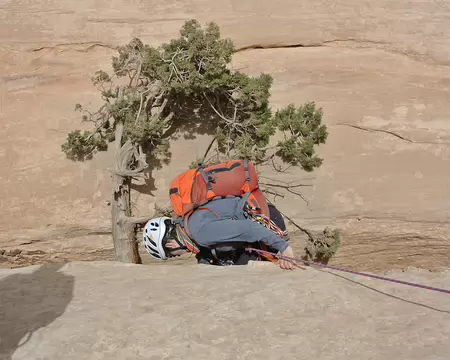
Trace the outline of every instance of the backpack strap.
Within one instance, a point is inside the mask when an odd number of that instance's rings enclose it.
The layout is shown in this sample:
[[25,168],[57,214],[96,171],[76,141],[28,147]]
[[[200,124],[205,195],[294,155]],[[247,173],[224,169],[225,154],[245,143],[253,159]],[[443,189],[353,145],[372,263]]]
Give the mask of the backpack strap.
[[208,187],[208,190],[211,191],[212,191],[212,186],[211,182],[209,178],[206,174],[203,168],[199,168],[199,172],[203,178]]
[[[189,229],[188,220],[194,211],[195,210],[191,210],[183,217],[177,217],[172,221],[176,224],[177,236],[184,244],[189,251],[197,255],[200,251],[200,248],[193,238],[191,233]],[[198,207],[195,211],[207,210],[213,213],[220,218],[221,216],[212,210],[204,207]]]
[[244,210],[248,203],[249,196],[252,194],[249,192],[247,192],[241,199],[237,205],[235,213],[233,217],[234,220],[238,220],[247,219],[247,216],[245,215],[246,211]]
[[246,178],[246,184],[250,185],[250,177],[249,172],[248,159],[244,159],[243,161],[245,174]]

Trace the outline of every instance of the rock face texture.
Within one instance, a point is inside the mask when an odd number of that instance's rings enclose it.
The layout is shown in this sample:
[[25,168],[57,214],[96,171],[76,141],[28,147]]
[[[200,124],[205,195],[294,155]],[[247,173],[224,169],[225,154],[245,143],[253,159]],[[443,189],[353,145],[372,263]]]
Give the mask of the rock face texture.
[[[305,358],[345,360],[352,359],[447,360],[450,352],[450,308],[447,295],[351,275],[334,274],[309,268],[286,272],[272,266],[224,267],[196,266],[144,266],[102,262],[85,263],[78,262],[60,266],[51,265],[0,271],[0,360],[50,359],[54,360],[103,359],[113,360],[134,359],[258,359],[265,360]],[[449,273],[431,273],[427,271],[407,271],[388,274],[396,278],[450,288]]]
[[[343,244],[334,261],[344,265],[372,269],[418,266],[433,268],[450,265],[450,207],[449,202],[450,114],[450,1],[433,2],[417,0],[385,1],[254,1],[91,1],[16,1],[0,1],[0,124],[0,219],[0,263],[6,266],[37,262],[55,254],[62,258],[104,258],[110,256],[109,221],[110,179],[111,153],[104,153],[89,162],[75,164],[66,159],[59,148],[67,132],[81,126],[78,112],[74,112],[75,103],[97,106],[100,100],[89,79],[97,69],[109,69],[114,48],[137,36],[147,43],[158,44],[175,36],[186,19],[195,18],[201,22],[216,21],[224,36],[231,37],[240,51],[234,58],[234,68],[253,74],[268,72],[274,76],[272,100],[274,110],[291,102],[298,104],[314,99],[324,110],[324,120],[329,127],[329,141],[319,149],[325,160],[323,166],[310,175],[294,170],[282,174],[265,173],[269,177],[285,181],[300,180],[313,186],[303,188],[307,204],[302,199],[290,196],[277,200],[278,207],[296,221],[309,227],[338,226],[344,229]],[[150,213],[155,202],[167,202],[167,185],[194,157],[203,154],[208,142],[207,135],[193,140],[180,140],[172,145],[173,159],[170,167],[152,173],[156,183],[140,187],[145,193],[135,196],[137,214]],[[46,253],[26,255],[23,250]],[[5,256],[17,250],[22,254]]]

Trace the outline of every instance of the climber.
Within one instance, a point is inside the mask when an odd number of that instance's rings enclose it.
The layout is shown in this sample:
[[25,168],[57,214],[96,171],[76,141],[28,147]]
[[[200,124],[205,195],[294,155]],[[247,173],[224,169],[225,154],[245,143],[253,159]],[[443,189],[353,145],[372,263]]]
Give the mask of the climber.
[[[250,160],[244,160],[230,160],[188,170],[180,174],[170,184],[169,195],[175,218],[162,217],[150,220],[144,228],[144,246],[151,256],[164,260],[173,256],[178,256],[187,251],[195,254],[199,263],[207,263],[217,265],[245,265],[250,260],[262,259],[253,254],[246,253],[245,248],[250,247],[273,251],[293,258],[293,251],[288,242],[289,238],[282,216],[278,210],[266,201],[260,189],[256,168]],[[276,262],[284,269],[294,269],[294,263],[264,255],[265,260]]]
[[[239,219],[233,219],[242,198],[236,197],[213,200],[201,207],[210,211],[194,211],[189,219],[190,234],[195,241],[197,250],[196,257],[199,264],[228,265],[245,265],[251,260],[258,260],[257,255],[246,252],[245,247],[261,248],[260,243],[270,250],[292,258],[294,254],[292,248],[288,242],[290,238],[282,238],[267,228],[258,223],[245,218]],[[181,255],[192,250],[192,241],[183,236],[177,231],[175,222],[170,217],[160,217],[150,220],[145,226],[143,234],[145,248],[152,257],[163,260]],[[283,231],[287,230],[282,216],[273,204],[269,204],[270,219]],[[280,268],[290,270],[296,268],[293,262],[279,259],[278,263]]]

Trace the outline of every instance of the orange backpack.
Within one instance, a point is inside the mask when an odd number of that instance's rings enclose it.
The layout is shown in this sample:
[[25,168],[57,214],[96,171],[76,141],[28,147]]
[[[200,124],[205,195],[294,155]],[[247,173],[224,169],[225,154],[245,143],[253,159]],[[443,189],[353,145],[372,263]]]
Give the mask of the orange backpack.
[[189,170],[177,176],[171,183],[169,193],[172,208],[176,215],[182,217],[215,198],[231,196],[243,196],[250,192],[249,201],[255,207],[259,207],[263,213],[268,215],[268,207],[258,185],[258,176],[255,167],[251,161],[247,160],[229,160],[221,163],[216,163],[209,166]]
[[252,162],[246,159],[244,160],[230,160],[204,167],[188,170],[182,173],[172,180],[169,191],[170,200],[174,212],[178,217],[175,222],[178,236],[183,239],[189,251],[195,254],[199,252],[197,245],[193,241],[189,233],[188,224],[188,217],[196,210],[204,210],[201,206],[212,200],[232,196],[245,197],[255,212],[270,217],[268,205],[258,185],[258,177],[256,169]]

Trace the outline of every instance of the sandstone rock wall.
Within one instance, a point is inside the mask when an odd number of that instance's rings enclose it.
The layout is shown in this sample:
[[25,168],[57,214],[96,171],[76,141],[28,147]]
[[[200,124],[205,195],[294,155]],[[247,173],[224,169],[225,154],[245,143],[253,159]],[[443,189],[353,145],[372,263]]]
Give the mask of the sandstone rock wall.
[[[345,230],[343,246],[336,259],[339,263],[373,267],[418,265],[432,267],[449,265],[449,165],[450,35],[450,1],[374,1],[312,2],[294,0],[274,1],[87,1],[32,1],[0,1],[0,168],[0,240],[3,248],[27,246],[62,252],[87,252],[110,246],[109,235],[79,235],[108,230],[109,208],[105,203],[110,197],[109,177],[110,153],[103,153],[91,162],[74,164],[64,158],[59,148],[67,132],[80,126],[78,114],[73,111],[75,103],[98,105],[97,93],[90,83],[90,76],[97,70],[108,66],[115,47],[136,36],[147,42],[157,44],[174,37],[185,20],[196,17],[200,22],[217,21],[224,36],[230,36],[241,51],[235,56],[234,66],[249,73],[270,72],[275,78],[272,95],[273,107],[313,100],[323,107],[330,134],[328,143],[320,149],[325,159],[325,164],[311,175],[297,171],[283,174],[282,180],[302,179],[313,186],[304,189],[308,204],[298,198],[286,197],[278,202],[287,214],[303,224],[320,228],[326,225],[342,226]],[[173,146],[173,160],[170,167],[153,173],[157,183],[148,185],[143,189],[155,196],[141,195],[135,198],[137,213],[149,213],[154,202],[166,201],[167,184],[175,174],[185,168],[186,161],[204,152],[208,139],[203,137],[192,141],[181,141]],[[280,174],[267,174],[281,180]]]

